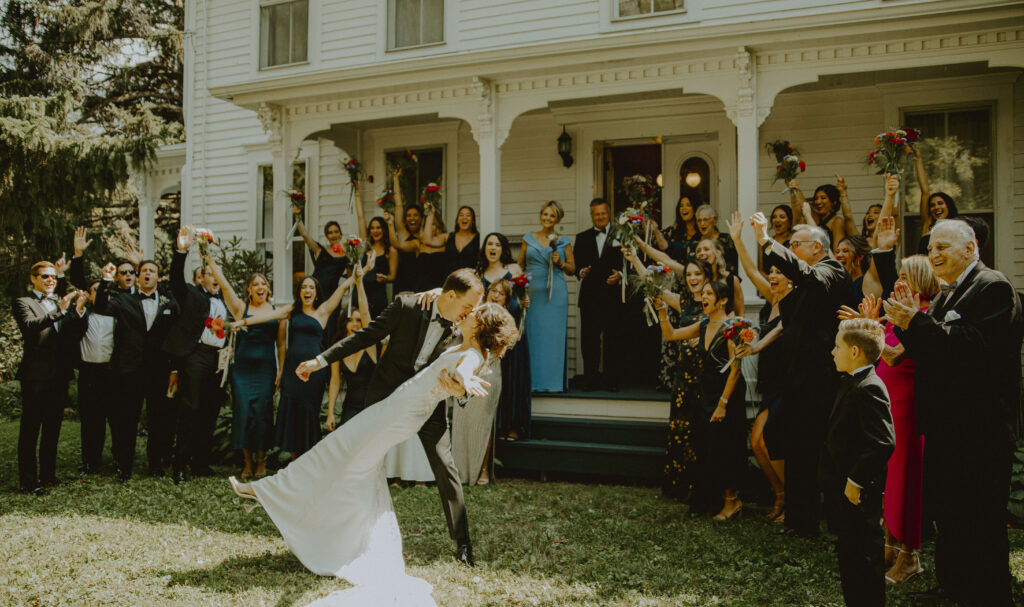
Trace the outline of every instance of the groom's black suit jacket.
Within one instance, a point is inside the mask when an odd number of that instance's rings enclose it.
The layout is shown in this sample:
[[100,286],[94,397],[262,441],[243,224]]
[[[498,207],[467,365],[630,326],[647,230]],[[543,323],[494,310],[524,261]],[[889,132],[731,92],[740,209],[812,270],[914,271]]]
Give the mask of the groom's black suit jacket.
[[[382,400],[392,393],[396,388],[415,374],[414,365],[424,342],[431,317],[432,309],[421,310],[415,293],[398,297],[365,328],[331,346],[322,355],[329,365],[361,350],[379,343],[389,336],[388,346],[380,358],[368,387],[365,402],[367,406]],[[443,350],[443,346],[451,331],[446,329],[428,360],[428,364],[438,357]]]

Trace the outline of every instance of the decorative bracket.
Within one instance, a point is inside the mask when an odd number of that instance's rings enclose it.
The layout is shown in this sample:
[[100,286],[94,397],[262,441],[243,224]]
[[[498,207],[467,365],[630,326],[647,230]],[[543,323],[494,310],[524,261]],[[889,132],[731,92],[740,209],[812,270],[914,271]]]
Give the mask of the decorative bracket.
[[279,143],[282,138],[282,114],[279,106],[262,102],[257,111],[257,116],[265,132],[269,133],[272,142]]

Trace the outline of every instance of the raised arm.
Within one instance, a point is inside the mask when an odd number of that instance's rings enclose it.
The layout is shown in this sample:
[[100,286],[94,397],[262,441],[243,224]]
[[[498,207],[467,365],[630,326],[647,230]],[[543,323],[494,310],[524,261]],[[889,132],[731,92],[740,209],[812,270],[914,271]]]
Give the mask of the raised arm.
[[367,225],[365,220],[362,202],[358,182],[352,184],[354,191],[353,195],[358,229],[358,233],[361,239],[365,242],[369,242],[369,239],[367,235]]
[[881,295],[886,297],[892,292],[898,277],[898,272],[895,249],[899,239],[900,231],[896,226],[895,217],[880,217],[875,231],[876,247],[872,253],[872,263],[869,268],[869,272],[880,286]]
[[192,235],[191,226],[186,225],[180,228],[176,243],[177,248],[172,260],[170,272],[170,285],[172,293],[175,298],[183,308],[187,299],[188,286],[185,280],[184,272],[188,251],[192,242]]
[[932,221],[931,216],[928,210],[928,200],[930,196],[930,187],[922,156],[916,145],[913,149],[915,172],[920,192],[919,207],[919,211],[922,224],[922,233],[927,233],[930,229]]
[[675,261],[666,253],[648,245],[640,237],[635,237],[635,242],[646,255],[659,263],[664,265],[679,275],[685,275],[685,266]]
[[357,265],[357,277],[355,281],[358,304],[358,308],[360,315],[360,322],[363,329],[367,328],[370,324],[371,320],[370,311],[368,303],[368,299],[363,282],[363,273],[362,268]]
[[424,210],[426,217],[424,225],[421,231],[420,239],[424,244],[435,247],[439,247],[444,246],[448,237],[448,233],[439,233],[435,235],[433,232],[434,222],[434,207],[428,203]]
[[844,235],[843,237],[859,233],[853,215],[852,210],[849,203],[847,189],[847,183],[845,179],[837,173],[834,173],[836,180],[836,186],[840,194],[840,205],[843,218],[843,227]]
[[334,313],[341,301],[346,291],[351,288],[356,278],[356,274],[361,273],[357,271],[352,274],[335,289],[331,296],[314,311],[314,316],[318,318],[322,323],[326,324],[328,318]]
[[666,341],[675,341],[692,339],[699,336],[700,328],[700,322],[694,323],[685,327],[673,328],[667,318],[667,311],[664,302],[656,301],[655,304],[659,319],[659,325],[661,329],[663,337]]
[[314,260],[318,257],[321,252],[322,248],[318,242],[309,234],[305,226],[302,216],[302,210],[293,204],[292,209],[296,224],[297,230],[308,248],[310,253]]
[[85,275],[84,268],[84,252],[93,240],[86,237],[86,229],[83,227],[78,227],[75,231],[73,244],[74,252],[70,267],[70,281],[73,286],[79,289],[84,290],[88,289],[88,281]]
[[651,233],[654,239],[656,248],[662,251],[666,251],[669,244],[667,239],[659,228],[658,222],[653,219],[650,219],[651,227]]
[[790,205],[794,214],[793,226],[804,223],[810,223],[810,218],[804,215],[811,215],[805,211],[810,208],[806,203],[806,199],[799,187],[797,179],[792,179],[787,184],[790,195]]
[[896,196],[900,183],[899,176],[887,174],[885,177],[885,196],[881,210],[880,209],[879,219],[898,215],[898,210],[895,203]]
[[244,317],[245,309],[245,302],[241,300],[235,292],[229,281],[225,277],[221,267],[211,256],[207,265],[213,273],[215,280],[220,286],[226,306],[234,319],[240,320]]
[[765,277],[758,269],[746,248],[742,238],[742,233],[743,221],[741,213],[737,211],[732,214],[731,218],[727,223],[738,257],[740,263],[748,277],[766,300],[771,301],[771,293],[768,280]]

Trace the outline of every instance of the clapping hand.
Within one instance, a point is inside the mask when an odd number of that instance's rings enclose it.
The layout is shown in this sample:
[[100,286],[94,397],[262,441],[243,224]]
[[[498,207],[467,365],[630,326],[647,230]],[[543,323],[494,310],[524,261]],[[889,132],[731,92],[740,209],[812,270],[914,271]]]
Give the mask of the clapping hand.
[[80,257],[91,243],[93,239],[88,239],[86,228],[82,227],[78,227],[75,231],[74,236],[74,257]]
[[896,226],[896,222],[895,217],[889,216],[879,218],[875,232],[876,245],[879,250],[890,250],[894,248],[899,240],[900,230]]
[[75,304],[77,313],[80,317],[84,313],[85,305],[88,300],[88,292],[84,291],[77,291],[77,298]]
[[859,318],[865,318],[878,321],[880,316],[880,308],[883,301],[872,294],[868,294],[858,305],[858,310],[854,310],[846,305],[841,306],[837,312],[837,317],[841,320],[847,320]]
[[76,298],[80,292],[73,290],[63,296],[58,302],[59,307],[62,312],[66,312],[69,307],[70,307],[72,300]]
[[911,292],[910,288],[906,285],[902,283],[897,283],[894,289],[892,296],[883,303],[887,321],[903,329],[907,329],[912,318],[917,314],[920,307],[920,296]]

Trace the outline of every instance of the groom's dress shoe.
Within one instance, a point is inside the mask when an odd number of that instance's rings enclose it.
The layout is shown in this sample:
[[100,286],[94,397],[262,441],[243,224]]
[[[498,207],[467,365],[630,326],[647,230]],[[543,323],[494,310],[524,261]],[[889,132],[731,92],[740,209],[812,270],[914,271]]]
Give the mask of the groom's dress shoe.
[[954,600],[950,592],[941,586],[937,586],[926,590],[906,593],[907,598],[914,602],[923,601],[935,601],[939,600],[950,601]]
[[475,567],[475,562],[473,558],[471,544],[465,543],[458,546],[455,556],[457,561],[471,567]]

